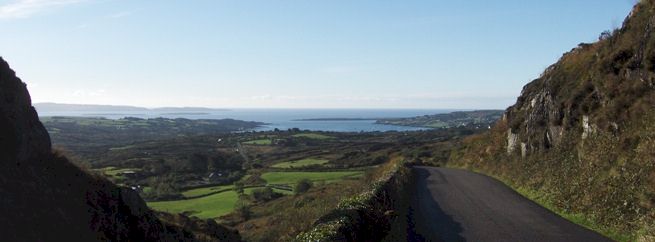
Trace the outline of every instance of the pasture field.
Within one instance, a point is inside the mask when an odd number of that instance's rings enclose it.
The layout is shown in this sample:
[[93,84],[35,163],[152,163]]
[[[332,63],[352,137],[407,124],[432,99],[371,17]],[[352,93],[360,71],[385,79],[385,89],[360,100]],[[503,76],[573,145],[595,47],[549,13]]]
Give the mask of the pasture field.
[[207,194],[233,189],[235,187],[232,185],[222,185],[218,186],[214,186],[210,187],[198,188],[187,190],[181,193],[185,198],[201,196]]
[[274,168],[297,168],[315,165],[323,165],[329,162],[328,160],[322,159],[311,158],[307,158],[307,159],[296,160],[294,161],[290,161],[278,163],[272,166]]
[[[148,202],[147,204],[151,209],[172,213],[187,213],[192,216],[195,216],[202,219],[215,218],[232,212],[239,197],[235,191],[230,190],[219,193],[199,198],[170,201]],[[285,194],[290,194],[290,191],[275,189],[274,187],[274,191]],[[247,194],[251,194],[253,190],[258,188],[248,188],[243,190]]]
[[259,140],[254,140],[243,142],[243,144],[254,145],[271,145],[272,143],[271,139],[257,139]]
[[204,197],[193,199],[169,201],[151,202],[147,203],[149,207],[155,210],[173,213],[184,213],[204,219],[217,217],[232,212],[238,199],[238,194],[232,190]]
[[299,134],[296,134],[292,136],[294,137],[307,138],[321,140],[334,139],[334,137],[326,135],[315,133],[303,133]]
[[365,173],[362,171],[338,171],[336,172],[268,172],[261,175],[261,178],[267,181],[268,184],[293,184],[303,179],[308,179],[314,182],[320,181],[331,182],[337,181],[349,178],[361,177]]

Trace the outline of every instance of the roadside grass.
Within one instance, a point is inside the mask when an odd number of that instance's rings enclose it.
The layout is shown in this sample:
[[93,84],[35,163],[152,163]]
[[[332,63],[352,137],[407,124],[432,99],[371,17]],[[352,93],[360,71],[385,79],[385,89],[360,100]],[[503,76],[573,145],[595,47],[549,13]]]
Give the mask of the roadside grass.
[[332,182],[352,178],[356,178],[360,177],[364,175],[364,171],[340,171],[336,172],[268,172],[261,175],[261,178],[265,180],[270,184],[293,184],[303,179],[308,179],[314,182],[322,181],[327,182]]
[[601,225],[581,214],[565,211],[556,207],[546,195],[538,191],[513,184],[514,183],[509,182],[501,177],[483,172],[477,169],[471,169],[455,166],[449,166],[453,168],[466,169],[474,172],[492,177],[496,179],[512,189],[524,197],[534,202],[565,219],[566,219],[574,223],[601,234],[615,241],[626,242],[636,241],[637,236],[634,234],[627,234]]
[[292,136],[294,137],[303,138],[315,139],[320,140],[334,139],[335,137],[330,136],[321,134],[313,133],[304,133],[300,134],[296,134]]
[[539,192],[534,190],[521,187],[510,186],[503,181],[507,185],[523,196],[537,203],[543,207],[574,223],[601,234],[612,239],[612,240],[624,242],[636,241],[636,235],[623,233],[600,225],[594,221],[586,217],[582,214],[568,212],[558,208],[545,196]]
[[254,145],[271,145],[272,143],[271,139],[257,139],[259,140],[254,140],[243,142],[243,144]]
[[274,168],[299,168],[308,166],[319,165],[323,165],[329,162],[328,160],[322,159],[309,158],[305,159],[298,160],[292,161],[290,161],[278,163],[272,166]]

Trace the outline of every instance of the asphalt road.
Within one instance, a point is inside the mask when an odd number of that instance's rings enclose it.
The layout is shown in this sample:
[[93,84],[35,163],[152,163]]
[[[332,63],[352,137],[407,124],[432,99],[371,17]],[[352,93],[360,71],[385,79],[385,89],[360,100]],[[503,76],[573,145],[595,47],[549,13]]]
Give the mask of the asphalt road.
[[537,204],[525,198],[500,182],[490,177],[463,170],[428,167],[415,167],[417,183],[409,218],[410,222],[409,240],[414,241],[571,241],[579,242],[586,241],[610,241],[612,240],[560,217]]

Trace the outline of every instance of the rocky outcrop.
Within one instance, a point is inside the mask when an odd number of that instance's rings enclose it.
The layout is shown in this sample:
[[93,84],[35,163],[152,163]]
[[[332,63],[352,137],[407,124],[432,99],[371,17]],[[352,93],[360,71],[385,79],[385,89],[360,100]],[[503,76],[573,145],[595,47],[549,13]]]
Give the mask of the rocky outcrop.
[[545,70],[542,75],[525,86],[515,104],[507,109],[502,120],[495,125],[490,132],[471,138],[451,154],[451,164],[489,173],[506,180],[511,184],[538,192],[563,211],[586,215],[603,228],[612,228],[620,233],[635,234],[635,239],[648,238],[655,242],[655,124],[655,22],[655,0],[641,0],[635,7],[620,29],[603,32],[597,43],[581,44],[562,56],[559,61]]
[[8,63],[0,59],[0,95],[0,145],[4,151],[0,155],[3,161],[7,161],[11,160],[17,166],[23,163],[38,162],[38,158],[50,153],[51,147],[50,140],[47,132],[38,120],[37,113],[31,105],[31,100],[25,84],[19,79],[15,75],[14,71],[10,69]]
[[0,58],[0,235],[3,241],[192,241],[196,240],[207,241],[239,241],[238,233],[221,231],[224,238],[220,239],[209,231],[204,231],[202,237],[195,236],[193,230],[163,222],[146,205],[136,192],[116,186],[103,178],[92,175],[71,164],[66,157],[52,153],[50,140],[33,107],[26,86],[15,74],[4,60]]

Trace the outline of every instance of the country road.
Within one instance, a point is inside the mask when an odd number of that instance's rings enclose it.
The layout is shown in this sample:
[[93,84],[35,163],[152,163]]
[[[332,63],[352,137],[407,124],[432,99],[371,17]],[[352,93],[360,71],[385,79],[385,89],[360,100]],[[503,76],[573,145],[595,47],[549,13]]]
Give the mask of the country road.
[[500,182],[490,177],[463,170],[443,168],[425,167],[415,167],[417,183],[416,189],[410,210],[410,221],[414,226],[409,235],[409,241],[566,241],[612,241],[603,236],[568,221],[564,219],[522,196]]

